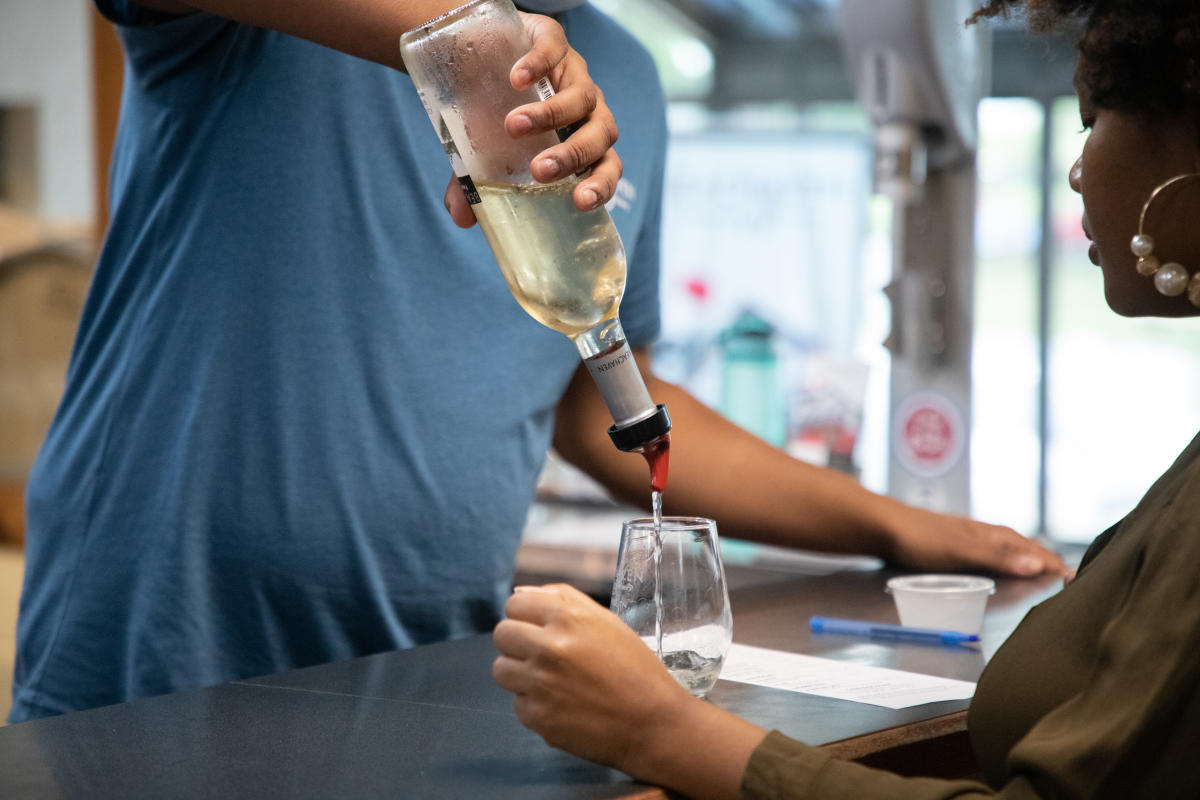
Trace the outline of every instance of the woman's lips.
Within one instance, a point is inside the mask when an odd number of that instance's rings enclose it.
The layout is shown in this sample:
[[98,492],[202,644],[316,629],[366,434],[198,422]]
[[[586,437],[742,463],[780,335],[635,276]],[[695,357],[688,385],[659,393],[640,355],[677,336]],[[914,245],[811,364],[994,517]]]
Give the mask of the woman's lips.
[[1099,250],[1093,239],[1092,235],[1089,229],[1088,220],[1086,214],[1081,217],[1081,227],[1086,237],[1089,241],[1088,257],[1094,265],[1100,266],[1099,255]]

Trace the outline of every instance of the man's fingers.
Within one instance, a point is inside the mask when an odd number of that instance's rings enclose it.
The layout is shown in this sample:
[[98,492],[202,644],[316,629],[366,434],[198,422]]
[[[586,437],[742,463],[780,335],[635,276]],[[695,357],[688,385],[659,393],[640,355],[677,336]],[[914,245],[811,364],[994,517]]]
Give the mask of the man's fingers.
[[622,162],[616,151],[610,149],[594,164],[590,173],[575,189],[573,196],[576,207],[582,211],[592,210],[609,201],[615,194],[623,169]]
[[975,538],[971,555],[982,567],[1022,577],[1032,577],[1043,573],[1052,574],[1064,574],[1067,568],[1059,555],[1013,530],[1003,526],[989,526],[983,530],[984,535]]
[[517,61],[510,73],[510,83],[515,89],[523,90],[549,74],[567,55],[569,48],[565,34],[561,26],[551,18],[540,15],[521,13],[523,23],[531,42],[531,50]]
[[[508,113],[505,121],[507,132],[514,138],[557,130],[590,116],[603,102],[603,93],[594,83],[585,82],[579,85],[562,90],[545,100],[519,106]],[[609,146],[616,142],[616,127],[614,123],[611,130],[612,141]]]
[[576,207],[584,211],[595,209],[613,199],[622,170],[621,161],[611,149],[618,139],[617,124],[599,89],[591,79],[584,59],[570,47],[560,25],[545,16],[522,14],[533,48],[514,65],[510,81],[515,88],[522,89],[544,76],[551,78],[556,94],[544,101],[524,105],[510,112],[505,121],[507,133],[516,138],[572,127],[572,134],[565,141],[538,154],[530,164],[531,175],[539,182],[548,183],[592,170],[574,191],[573,198]]
[[477,221],[473,211],[463,192],[457,178],[452,175],[446,189],[444,196],[444,205],[455,224],[462,228],[471,228]]
[[1062,575],[1066,573],[1067,568],[1061,557],[1033,542],[1028,542],[1024,546],[1016,548],[1005,558],[1005,566],[1013,573],[1022,576],[1031,576],[1045,573]]
[[610,146],[615,137],[615,126],[606,126],[604,117],[593,117],[565,141],[538,154],[531,163],[531,175],[540,182],[547,183],[575,174],[588,171],[575,193],[576,206],[582,210],[590,210],[608,202],[614,195],[623,170],[621,158]]

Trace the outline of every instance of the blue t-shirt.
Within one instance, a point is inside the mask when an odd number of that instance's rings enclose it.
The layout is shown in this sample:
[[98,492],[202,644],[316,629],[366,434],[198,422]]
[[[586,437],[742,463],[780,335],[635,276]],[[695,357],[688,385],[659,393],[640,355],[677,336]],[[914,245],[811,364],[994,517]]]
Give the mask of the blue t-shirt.
[[[74,347],[64,397],[28,482],[27,575],[20,613],[12,721],[79,709],[489,630],[500,617],[523,524],[551,436],[554,410],[580,359],[569,339],[536,323],[513,300],[478,228],[458,230],[442,207],[450,167],[407,74],[284,35],[203,14],[166,18],[98,0],[101,11],[118,23],[127,58],[122,109],[110,178],[111,222]],[[629,278],[620,316],[632,345],[646,344],[658,331],[658,245],[666,128],[661,90],[649,55],[612,21],[586,4],[563,15],[563,24],[618,119],[625,179],[610,209],[628,251]]]

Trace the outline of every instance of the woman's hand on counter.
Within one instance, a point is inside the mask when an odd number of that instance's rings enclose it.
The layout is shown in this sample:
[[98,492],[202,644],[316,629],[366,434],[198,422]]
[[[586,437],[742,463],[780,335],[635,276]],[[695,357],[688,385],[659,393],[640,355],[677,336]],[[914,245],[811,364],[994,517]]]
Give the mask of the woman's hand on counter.
[[748,758],[766,731],[691,696],[671,675],[642,640],[615,615],[572,587],[561,584],[538,587],[518,587],[506,605],[506,618],[495,627],[494,640],[500,654],[492,666],[496,683],[514,694],[514,708],[521,723],[540,735],[548,744],[639,778],[671,787],[696,797],[737,797]]

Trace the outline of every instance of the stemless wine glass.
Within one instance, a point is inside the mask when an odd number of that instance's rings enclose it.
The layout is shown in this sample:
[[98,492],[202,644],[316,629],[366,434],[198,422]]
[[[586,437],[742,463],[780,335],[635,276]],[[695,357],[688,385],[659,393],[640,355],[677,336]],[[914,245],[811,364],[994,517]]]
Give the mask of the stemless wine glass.
[[732,640],[732,619],[715,521],[694,517],[664,517],[661,521],[661,556],[655,565],[655,520],[646,518],[624,521],[610,608],[655,651],[674,677],[695,696],[703,697],[714,687]]

